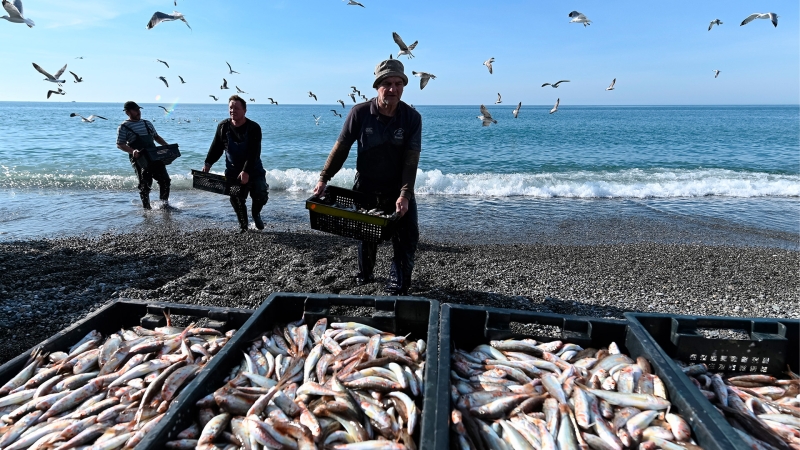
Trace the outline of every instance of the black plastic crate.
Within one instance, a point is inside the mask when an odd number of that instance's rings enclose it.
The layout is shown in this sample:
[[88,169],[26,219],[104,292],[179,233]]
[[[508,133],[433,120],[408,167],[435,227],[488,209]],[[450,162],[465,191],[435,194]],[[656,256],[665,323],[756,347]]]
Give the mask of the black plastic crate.
[[248,186],[235,183],[230,183],[224,175],[209,173],[196,170],[192,170],[193,182],[193,188],[219,194],[241,197],[246,197],[248,193]]
[[[671,379],[683,393],[682,399],[697,405],[692,413],[705,416],[697,419],[706,421],[710,427],[719,430],[720,448],[739,449],[743,450],[749,448],[724,418],[700,392],[674,361],[676,359],[689,363],[703,363],[708,365],[710,371],[728,374],[763,374],[781,376],[787,365],[796,373],[800,368],[800,320],[792,319],[709,317],[661,314],[625,313],[629,321],[631,335],[640,342],[646,342],[645,355],[649,359],[657,359],[664,368],[672,373]],[[705,337],[697,331],[702,328],[743,330],[747,335],[747,339],[718,339]]]
[[354,209],[365,209],[369,210],[377,208],[388,214],[392,214],[395,208],[394,203],[396,199],[391,199],[391,202],[382,204],[377,197],[363,193],[333,186],[327,186],[324,194],[320,197],[311,197],[306,202],[306,207],[309,211],[311,228],[317,230],[355,239],[371,242],[380,242],[390,239],[397,219],[376,216],[358,212]]
[[[543,342],[559,340],[587,347],[601,348],[615,341],[622,351],[633,358],[643,356],[649,360],[654,373],[660,377],[664,383],[673,406],[672,411],[682,415],[691,426],[696,440],[705,450],[721,450],[731,448],[719,443],[723,437],[722,432],[711,419],[710,414],[718,414],[714,411],[694,411],[703,407],[698,401],[685,399],[685,390],[675,380],[675,375],[662,358],[653,357],[653,342],[633,335],[626,321],[525,311],[466,305],[443,304],[440,319],[439,371],[436,428],[436,449],[450,449],[449,419],[452,408],[450,398],[450,360],[453,348],[457,347],[468,351],[480,344],[486,344],[491,340],[515,338],[532,338]],[[517,327],[516,322],[522,328],[533,328],[533,333],[518,333],[511,330]]]
[[[302,317],[311,325],[325,316],[329,322],[343,322],[356,321],[400,335],[410,334],[411,339],[426,339],[427,351],[424,375],[424,395],[419,429],[415,439],[420,449],[433,449],[435,430],[438,366],[439,303],[434,300],[412,297],[377,297],[290,293],[273,293],[255,312],[250,319],[197,377],[193,389],[180,399],[180,403],[170,409],[162,420],[159,429],[150,434],[136,449],[161,449],[181,431],[190,425],[197,401],[222,386],[225,378],[242,360],[242,350],[262,334],[275,326],[298,320]],[[359,315],[342,315],[336,310],[342,310]]]
[[167,165],[174,161],[176,159],[181,156],[178,146],[178,144],[170,144],[170,145],[147,148],[142,150],[141,155],[136,161],[139,166],[146,169],[148,167],[149,163],[157,161]]

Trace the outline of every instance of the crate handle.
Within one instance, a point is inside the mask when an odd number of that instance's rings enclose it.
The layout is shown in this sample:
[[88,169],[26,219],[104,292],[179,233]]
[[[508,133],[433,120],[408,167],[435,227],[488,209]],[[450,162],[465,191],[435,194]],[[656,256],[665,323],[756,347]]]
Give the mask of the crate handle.
[[511,336],[513,333],[510,327],[510,322],[531,323],[556,326],[560,327],[560,340],[583,340],[590,341],[592,334],[592,324],[589,320],[573,319],[554,315],[551,317],[547,315],[538,314],[536,318],[532,321],[530,316],[522,312],[512,313],[508,313],[492,311],[487,311],[484,327],[484,336],[488,338],[493,338],[497,336]]

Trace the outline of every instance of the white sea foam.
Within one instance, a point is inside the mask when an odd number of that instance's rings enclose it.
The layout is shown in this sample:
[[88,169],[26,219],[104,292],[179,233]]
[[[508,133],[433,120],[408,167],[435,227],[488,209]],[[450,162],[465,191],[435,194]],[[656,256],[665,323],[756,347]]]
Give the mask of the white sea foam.
[[[737,171],[721,169],[627,169],[629,170],[594,172],[588,171],[556,172],[528,174],[466,173],[447,174],[438,170],[418,171],[415,190],[418,195],[466,195],[478,197],[508,197],[517,196],[537,198],[667,198],[716,196],[746,198],[753,197],[800,197],[800,175]],[[0,188],[113,189],[135,189],[137,182],[133,175],[86,175],[78,173],[42,174],[7,169],[0,179]],[[318,181],[318,172],[298,169],[274,170],[267,170],[266,178],[271,191],[310,192]],[[330,184],[350,188],[355,174],[354,169],[342,169]],[[173,189],[191,189],[192,175],[183,173],[171,173]]]

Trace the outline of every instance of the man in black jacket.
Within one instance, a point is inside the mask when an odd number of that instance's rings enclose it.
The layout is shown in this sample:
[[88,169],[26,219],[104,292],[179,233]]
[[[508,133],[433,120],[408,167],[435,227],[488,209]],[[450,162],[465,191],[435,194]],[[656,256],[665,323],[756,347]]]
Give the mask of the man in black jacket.
[[268,200],[268,191],[269,187],[265,179],[265,172],[261,159],[261,150],[262,132],[260,126],[255,122],[246,118],[246,101],[237,95],[232,95],[229,100],[229,111],[230,119],[225,119],[219,123],[205,161],[202,172],[208,172],[213,164],[221,157],[224,151],[226,164],[225,175],[228,180],[236,180],[247,188],[242,190],[242,195],[231,195],[230,200],[238,219],[242,233],[248,229],[248,221],[246,205],[246,198],[248,190],[252,201],[252,214],[256,227],[260,230],[265,227],[260,215],[261,210]]

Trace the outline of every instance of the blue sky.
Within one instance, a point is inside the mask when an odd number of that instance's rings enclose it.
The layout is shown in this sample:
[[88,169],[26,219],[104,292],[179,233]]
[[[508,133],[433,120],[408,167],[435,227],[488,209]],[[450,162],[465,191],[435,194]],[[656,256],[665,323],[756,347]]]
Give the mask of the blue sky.
[[[558,96],[563,104],[600,105],[721,104],[797,104],[800,100],[800,17],[798,1],[602,2],[581,0],[571,2],[502,0],[494,2],[476,1],[362,0],[366,8],[348,6],[341,0],[239,0],[227,2],[200,0],[144,0],[24,0],[25,16],[37,22],[35,28],[0,20],[0,78],[0,101],[44,101],[47,90],[53,87],[30,65],[33,61],[52,73],[64,65],[84,78],[84,84],[65,83],[66,96],[53,97],[50,101],[65,101],[193,103],[213,102],[207,95],[230,96],[237,84],[259,103],[267,103],[267,96],[288,104],[312,103],[306,92],[316,92],[320,103],[332,104],[346,98],[352,84],[371,97],[374,65],[399,50],[391,38],[396,30],[408,44],[419,39],[414,60],[403,59],[408,74],[417,69],[437,75],[422,92],[413,77],[402,99],[413,104],[490,104],[500,92],[506,105],[514,103],[552,105]],[[144,29],[153,11],[182,11],[193,30],[180,22],[165,22],[150,30]],[[771,11],[781,16],[776,29],[766,19],[738,26],[750,13]],[[568,12],[578,9],[594,22],[588,27],[569,23]],[[572,80],[556,90],[540,84],[562,79]],[[496,58],[492,76],[481,63],[490,57]],[[709,21],[719,17],[725,24],[707,31]],[[613,78],[617,78],[616,91],[604,91]],[[226,61],[242,74],[228,75]],[[219,90],[224,76],[232,90]],[[158,76],[166,76],[171,87],[164,87]],[[167,60],[169,70],[155,59]],[[713,75],[714,68],[722,71],[716,80]],[[178,74],[188,82],[181,86]]]

